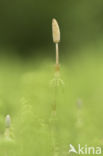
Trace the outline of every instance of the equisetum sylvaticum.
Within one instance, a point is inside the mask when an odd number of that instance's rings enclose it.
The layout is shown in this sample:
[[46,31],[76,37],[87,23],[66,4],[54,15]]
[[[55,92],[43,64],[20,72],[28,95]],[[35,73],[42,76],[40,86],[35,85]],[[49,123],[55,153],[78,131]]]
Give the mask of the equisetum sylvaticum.
[[83,108],[82,110],[83,106],[83,102],[82,99],[79,98],[77,101],[77,124],[76,124],[79,129],[81,127],[83,123],[82,118]]
[[58,24],[55,18],[54,20],[53,18],[52,23],[52,28],[53,42],[55,43],[56,47],[56,66],[57,72],[59,69],[59,50],[58,45],[60,41],[60,29]]
[[11,119],[10,115],[6,115],[5,120],[5,137],[8,138],[10,137],[10,131],[11,123]]
[[53,114],[57,115],[56,114],[56,108],[57,98],[58,86],[65,84],[64,83],[62,79],[60,77],[60,71],[59,56],[59,49],[60,35],[60,30],[59,25],[56,19],[53,18],[52,21],[52,32],[53,42],[55,43],[56,49],[56,59],[55,72],[54,77],[51,81],[52,87],[53,85],[55,89],[54,90],[54,103],[52,107],[52,110]]
[[60,78],[60,71],[59,56],[59,49],[60,35],[60,30],[59,25],[56,19],[53,18],[52,21],[52,30],[53,42],[55,43],[56,49],[56,59],[55,72],[55,76],[51,82],[51,84],[53,84],[55,86],[59,86],[60,84],[64,84],[63,80],[61,79]]
[[53,95],[52,110],[52,114],[51,118],[52,116],[51,125],[51,141],[53,152],[53,156],[58,156],[59,154],[59,149],[57,141],[57,124],[58,126],[57,121],[57,117],[56,113],[57,111],[56,109],[58,101],[58,94],[59,88],[58,86],[63,84],[63,80],[61,80],[60,75],[60,71],[59,56],[59,50],[60,34],[60,29],[58,23],[56,19],[52,19],[52,32],[53,42],[55,43],[56,49],[56,57],[55,72],[54,77],[51,81],[51,83],[53,87],[53,93],[54,97]]

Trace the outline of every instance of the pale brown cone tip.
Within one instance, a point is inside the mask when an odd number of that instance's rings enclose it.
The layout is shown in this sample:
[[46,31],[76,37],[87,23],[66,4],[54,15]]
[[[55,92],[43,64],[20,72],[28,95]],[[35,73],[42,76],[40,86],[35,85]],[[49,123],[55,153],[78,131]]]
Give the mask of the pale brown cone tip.
[[57,20],[53,18],[52,21],[52,32],[53,38],[53,42],[57,43],[60,42],[60,30]]

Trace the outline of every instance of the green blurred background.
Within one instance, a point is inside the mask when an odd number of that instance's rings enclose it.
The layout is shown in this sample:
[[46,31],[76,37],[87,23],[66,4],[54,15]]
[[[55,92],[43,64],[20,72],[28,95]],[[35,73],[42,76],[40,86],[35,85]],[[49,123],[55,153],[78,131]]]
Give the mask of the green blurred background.
[[[91,44],[95,45],[95,43],[103,38],[103,22],[102,18],[103,12],[103,1],[101,0],[84,0],[86,1],[78,0],[74,0],[62,1],[58,0],[54,1],[54,0],[50,1],[46,0],[40,1],[42,0],[19,0],[11,1],[13,0],[7,1],[1,0],[0,3],[0,47],[3,49],[16,49],[14,50],[22,56],[31,56],[42,55],[41,52],[36,53],[36,49],[40,49],[44,48],[49,49],[53,48],[51,26],[51,20],[55,17],[58,21],[60,25],[61,31],[61,50],[65,50],[64,51],[64,55],[67,53],[72,53],[72,50],[87,46]],[[47,51],[45,51],[44,54],[48,55]],[[68,50],[66,53],[65,51],[66,47]]]

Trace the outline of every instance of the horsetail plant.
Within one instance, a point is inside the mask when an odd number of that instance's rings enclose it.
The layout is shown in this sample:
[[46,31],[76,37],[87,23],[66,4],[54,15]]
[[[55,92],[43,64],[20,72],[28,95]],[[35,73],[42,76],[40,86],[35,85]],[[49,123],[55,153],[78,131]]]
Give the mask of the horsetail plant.
[[56,73],[55,71],[55,76],[51,82],[51,84],[53,84],[55,86],[59,86],[61,83],[63,86],[64,83],[62,79],[60,79],[60,71],[59,56],[59,49],[60,35],[60,30],[59,25],[56,19],[53,18],[52,23],[52,30],[53,42],[55,43],[56,49],[56,62],[55,69]]
[[7,116],[6,114],[5,123],[5,136],[6,138],[10,138],[10,132],[11,122],[11,118],[9,114]]
[[54,87],[53,92],[54,90],[53,94],[54,94],[52,106],[52,113],[51,128],[51,139],[53,152],[53,156],[58,156],[59,152],[57,140],[57,119],[56,112],[57,110],[56,109],[57,101],[58,97],[57,99],[58,91],[58,86],[64,84],[60,77],[60,72],[59,57],[59,50],[60,34],[60,29],[58,23],[56,19],[53,19],[52,22],[52,32],[53,42],[55,43],[56,49],[56,59],[55,72],[54,77],[51,82],[51,83]]
[[59,25],[56,19],[54,17],[52,20],[52,32],[53,42],[55,43],[56,49],[56,59],[55,72],[54,77],[51,81],[51,83],[54,87],[54,102],[52,110],[53,108],[53,114],[57,115],[56,114],[56,110],[57,96],[57,90],[58,86],[65,84],[64,83],[62,79],[60,77],[60,71],[59,56],[59,49],[60,35],[60,30]]
[[82,99],[79,98],[77,101],[77,127],[80,128],[81,127],[83,123],[82,119],[82,115],[83,109],[82,110],[83,106],[83,102]]
[[[60,29],[58,24],[55,18],[54,20],[53,18],[52,23],[52,31],[53,35],[52,33],[53,37],[53,42],[55,43],[56,47],[56,67],[60,66],[59,65],[59,52],[58,45],[60,41]],[[57,69],[58,69],[58,68],[57,67]]]

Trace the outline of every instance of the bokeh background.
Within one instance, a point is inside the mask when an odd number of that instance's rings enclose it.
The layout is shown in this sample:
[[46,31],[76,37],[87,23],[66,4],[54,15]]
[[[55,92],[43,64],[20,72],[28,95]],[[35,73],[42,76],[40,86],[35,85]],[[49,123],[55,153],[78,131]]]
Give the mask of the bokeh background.
[[[63,51],[64,55],[68,53],[69,54],[71,54],[73,49],[77,50],[78,48],[85,47],[89,44],[90,46],[91,44],[95,45],[97,41],[102,39],[103,33],[103,20],[102,22],[103,9],[102,11],[103,4],[102,0],[96,1],[98,0],[94,0],[88,1],[90,0],[83,1],[79,0],[79,1],[74,0],[62,1],[57,0],[55,1],[50,1],[46,0],[42,1],[38,0],[27,0],[9,1],[9,2],[1,0],[0,3],[0,39],[0,46],[2,49],[6,49],[8,53],[8,49],[13,49],[16,51],[12,53],[19,53],[20,56],[38,56],[36,55],[42,56],[41,52],[36,52],[37,49],[41,49],[43,48],[50,49],[48,50],[53,49],[53,45],[51,35],[52,37],[51,26],[51,20],[55,17],[58,21],[60,25],[61,29],[61,48],[64,52]],[[44,52],[44,54],[49,55],[47,51]],[[65,48],[68,48],[68,51],[65,52]]]
[[[58,0],[24,0],[18,0],[12,1],[0,0],[0,155],[5,156],[35,156],[33,155],[42,156],[68,156],[68,155],[72,156],[74,154],[68,153],[70,143],[77,148],[78,144],[97,147],[98,146],[103,147],[103,99],[103,19],[102,21],[103,13],[103,0],[66,0],[62,1]],[[61,41],[59,45],[60,53],[60,78],[65,82],[55,89],[54,84],[51,84],[51,80],[55,80],[55,46],[52,40],[52,33],[51,28],[52,18],[56,18],[59,22],[61,33]],[[11,124],[9,128],[6,127],[5,122],[5,118],[8,113],[11,118]],[[52,106],[56,103],[57,107],[57,115],[53,117]]]

